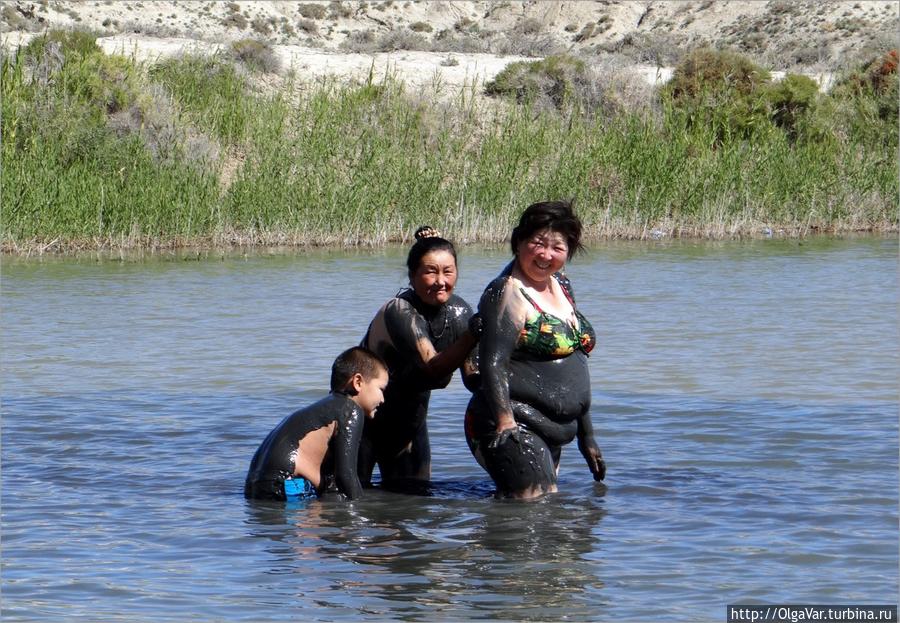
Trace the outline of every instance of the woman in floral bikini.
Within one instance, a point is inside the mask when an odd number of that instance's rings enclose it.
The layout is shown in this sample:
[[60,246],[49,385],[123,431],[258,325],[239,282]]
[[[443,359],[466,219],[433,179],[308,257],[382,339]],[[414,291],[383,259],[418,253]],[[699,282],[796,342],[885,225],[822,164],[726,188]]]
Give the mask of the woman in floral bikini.
[[530,498],[556,491],[558,465],[562,446],[577,438],[579,448],[596,480],[604,479],[606,467],[594,437],[589,407],[591,396],[587,357],[595,343],[595,334],[588,320],[577,310],[569,281],[562,272],[566,262],[581,246],[581,224],[568,201],[534,203],[525,210],[510,240],[515,259],[488,285],[479,303],[482,332],[479,347],[481,383],[468,405],[465,424],[468,443],[473,455],[495,481],[498,497]]

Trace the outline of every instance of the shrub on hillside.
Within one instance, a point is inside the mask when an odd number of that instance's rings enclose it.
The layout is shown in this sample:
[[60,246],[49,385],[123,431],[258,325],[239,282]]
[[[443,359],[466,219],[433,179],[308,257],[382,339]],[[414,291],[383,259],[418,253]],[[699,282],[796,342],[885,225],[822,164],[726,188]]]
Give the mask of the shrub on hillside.
[[409,27],[411,31],[418,32],[433,32],[433,27],[426,22],[420,21],[410,23]]
[[544,23],[539,19],[532,17],[524,18],[515,24],[514,29],[517,32],[526,35],[536,35],[544,30]]
[[[507,32],[490,43],[489,48],[491,53],[502,55],[507,55],[537,57],[544,57],[560,55],[565,53],[565,48],[559,44],[555,37],[547,33],[527,34],[517,30]],[[487,38],[491,35],[490,31],[482,31],[481,36]]]
[[132,62],[122,56],[106,55],[96,43],[96,36],[92,33],[80,30],[65,31],[53,30],[34,38],[21,52],[24,62],[31,67],[34,81],[41,86],[48,86],[57,93],[63,92],[80,102],[89,105],[97,116],[113,113],[126,107],[135,99],[137,88],[137,72]]
[[733,52],[704,48],[691,51],[674,70],[672,79],[661,88],[660,93],[663,104],[686,115],[691,125],[701,124],[710,127],[719,143],[734,138],[746,139],[761,131],[771,128],[766,89],[770,79],[769,72],[755,64],[746,57]]
[[248,26],[250,22],[242,13],[236,12],[232,12],[220,20],[220,23],[227,28],[235,28],[239,30],[245,30]]
[[352,33],[340,44],[339,48],[350,52],[361,53],[386,52],[401,50],[431,50],[433,46],[420,34],[412,31],[392,30],[376,37],[371,31],[356,31]]
[[863,64],[837,80],[830,92],[829,102],[834,109],[834,113],[842,130],[867,143],[874,141],[896,148],[898,137],[897,119],[900,114],[900,80],[898,80],[898,51],[893,49]]
[[868,61],[845,76],[839,79],[831,91],[833,97],[845,99],[870,99],[875,100],[879,117],[883,119],[897,120],[898,112],[898,67],[898,49],[892,49],[884,54]]
[[48,45],[56,44],[71,61],[77,58],[85,58],[98,53],[102,53],[102,49],[96,42],[97,34],[86,30],[51,30],[30,40],[22,52],[26,61],[31,63],[38,62],[43,58]]
[[672,78],[665,87],[666,94],[674,101],[694,100],[701,98],[731,98],[735,94],[748,96],[770,80],[769,72],[760,67],[744,56],[733,52],[704,48],[695,50],[687,55],[675,69]]
[[440,31],[435,35],[430,49],[435,52],[478,53],[484,53],[489,51],[489,42],[482,38],[463,35],[460,36],[457,31],[448,28]]
[[253,115],[251,99],[247,97],[247,82],[231,62],[218,56],[186,55],[166,59],[150,67],[149,72],[150,78],[164,86],[173,96],[180,109],[192,115],[197,126],[212,132],[217,139],[225,143],[237,141],[243,137]]
[[648,32],[644,33],[629,33],[618,40],[598,43],[591,48],[595,53],[603,55],[610,53],[619,54],[636,62],[652,64],[658,66],[670,66],[679,64],[686,53],[684,37],[676,34],[666,33]]
[[269,43],[256,39],[247,39],[236,40],[230,44],[229,49],[230,55],[237,61],[252,70],[270,73],[277,73],[281,67],[280,60]]
[[502,96],[514,98],[518,103],[533,103],[545,98],[557,109],[561,108],[576,95],[579,85],[587,81],[587,69],[584,61],[567,55],[548,56],[542,60],[529,62],[521,61],[510,63],[493,79],[485,83],[485,93],[490,96]]
[[309,19],[316,19],[320,20],[325,18],[327,14],[326,7],[322,5],[310,3],[301,3],[297,5],[297,12],[303,17]]
[[614,63],[608,62],[589,67],[583,60],[567,55],[557,55],[538,61],[511,63],[485,86],[485,94],[513,99],[518,103],[535,105],[540,108],[549,108],[562,112],[577,112],[586,116],[598,116],[608,119],[620,114],[634,112],[646,108],[651,100],[651,87],[638,77]]
[[780,81],[769,86],[766,92],[766,96],[770,109],[770,114],[772,121],[786,132],[791,139],[796,139],[802,118],[810,112],[815,105],[819,95],[818,84],[809,77],[796,74],[788,74]]

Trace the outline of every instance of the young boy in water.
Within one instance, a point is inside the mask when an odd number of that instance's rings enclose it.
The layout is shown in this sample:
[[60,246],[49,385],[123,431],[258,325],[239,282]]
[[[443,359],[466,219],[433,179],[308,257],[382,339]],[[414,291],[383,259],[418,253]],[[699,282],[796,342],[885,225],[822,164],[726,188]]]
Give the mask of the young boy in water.
[[365,418],[372,418],[384,399],[383,392],[388,381],[387,367],[381,358],[364,347],[353,347],[340,354],[332,365],[331,390],[329,396],[286,417],[269,434],[253,456],[245,483],[245,497],[254,499],[287,500],[310,498],[335,488],[349,499],[361,497],[362,489],[357,473],[357,458]]

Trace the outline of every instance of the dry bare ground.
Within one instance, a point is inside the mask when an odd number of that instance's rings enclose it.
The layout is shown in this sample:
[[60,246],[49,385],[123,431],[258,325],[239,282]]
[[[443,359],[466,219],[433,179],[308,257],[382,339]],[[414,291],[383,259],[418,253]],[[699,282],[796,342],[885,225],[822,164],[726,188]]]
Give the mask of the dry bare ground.
[[442,1],[216,1],[5,0],[0,11],[4,47],[11,50],[47,28],[87,28],[100,32],[99,44],[109,53],[124,53],[148,61],[187,51],[214,51],[236,40],[255,37],[272,45],[281,65],[268,82],[274,87],[288,73],[307,83],[333,76],[340,80],[378,78],[391,71],[414,88],[431,88],[449,95],[467,87],[474,92],[512,61],[564,52],[579,55],[595,65],[624,71],[650,85],[667,79],[684,50],[701,45],[724,45],[747,54],[776,72],[795,71],[813,76],[826,89],[832,71],[887,45],[895,44],[900,3],[884,1],[771,0],[767,1],[562,1],[556,0],[499,2],[446,0]]

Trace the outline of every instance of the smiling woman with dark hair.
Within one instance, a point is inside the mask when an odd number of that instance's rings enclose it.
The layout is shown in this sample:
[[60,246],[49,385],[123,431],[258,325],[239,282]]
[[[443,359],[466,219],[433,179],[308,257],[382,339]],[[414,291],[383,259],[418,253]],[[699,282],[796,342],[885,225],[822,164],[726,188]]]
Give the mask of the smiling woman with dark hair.
[[572,286],[562,271],[566,263],[581,247],[581,223],[568,201],[534,203],[526,209],[510,237],[514,260],[488,285],[479,303],[482,332],[479,348],[481,379],[466,412],[466,437],[472,453],[495,481],[498,497],[530,498],[557,491],[557,475],[562,446],[577,438],[579,448],[596,480],[604,479],[606,467],[594,437],[589,408],[591,396],[587,356],[596,344],[593,327],[576,307]]
[[456,250],[451,242],[443,238],[432,227],[421,227],[416,233],[417,241],[409,251],[407,265],[411,288],[400,292],[380,309],[371,323],[362,344],[382,357],[389,367],[389,382],[378,418],[367,422],[359,455],[358,469],[361,482],[369,484],[377,463],[384,487],[399,488],[429,482],[431,474],[431,456],[426,419],[431,390],[446,387],[457,368],[463,368],[463,380],[469,383],[469,368],[463,365],[477,343],[467,327],[473,310],[454,290],[458,276]]

